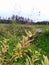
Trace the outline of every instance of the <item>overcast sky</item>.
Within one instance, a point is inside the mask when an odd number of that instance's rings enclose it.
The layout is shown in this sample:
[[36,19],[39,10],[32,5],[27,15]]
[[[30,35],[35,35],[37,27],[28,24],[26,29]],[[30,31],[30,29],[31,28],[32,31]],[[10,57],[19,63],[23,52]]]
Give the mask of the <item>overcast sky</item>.
[[6,17],[7,15],[7,17],[12,15],[14,14],[17,15],[15,14],[21,15],[25,17],[28,17],[34,20],[34,21],[41,20],[49,20],[49,0],[0,0],[0,16],[4,17],[2,16]]

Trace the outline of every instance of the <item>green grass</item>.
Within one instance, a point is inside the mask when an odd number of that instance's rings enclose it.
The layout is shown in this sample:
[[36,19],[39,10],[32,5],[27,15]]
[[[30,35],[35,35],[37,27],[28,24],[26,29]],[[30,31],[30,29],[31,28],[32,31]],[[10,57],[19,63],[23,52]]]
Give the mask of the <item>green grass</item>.
[[38,48],[40,48],[43,54],[47,55],[49,58],[49,32],[44,32],[40,34],[36,37],[35,44],[37,47]]

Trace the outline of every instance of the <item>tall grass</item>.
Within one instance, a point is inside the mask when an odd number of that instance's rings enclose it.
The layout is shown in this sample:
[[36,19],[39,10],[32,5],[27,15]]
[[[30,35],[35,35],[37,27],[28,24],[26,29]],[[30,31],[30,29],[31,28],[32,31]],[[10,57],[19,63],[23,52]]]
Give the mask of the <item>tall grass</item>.
[[[49,29],[48,31],[49,27],[48,29],[45,29],[45,25],[43,29],[43,27],[42,25],[40,26],[26,26],[24,25],[25,26],[22,25],[18,26],[20,25],[10,24],[8,26],[4,25],[5,26],[0,27],[0,65],[44,65],[45,63],[49,63],[49,58],[48,60],[49,54],[49,44],[48,46],[49,40],[49,31],[48,33]],[[36,28],[37,27],[38,28],[42,28],[42,31],[44,29],[44,31],[39,33],[37,33],[35,32]],[[48,56],[45,56],[46,55]],[[48,61],[45,61],[46,60]]]

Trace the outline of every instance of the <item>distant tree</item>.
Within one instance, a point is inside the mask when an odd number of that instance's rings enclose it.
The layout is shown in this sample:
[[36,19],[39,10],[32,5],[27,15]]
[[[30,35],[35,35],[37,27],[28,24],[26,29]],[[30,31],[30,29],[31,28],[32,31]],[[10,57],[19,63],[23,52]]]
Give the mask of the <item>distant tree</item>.
[[12,18],[12,23],[15,24],[16,22],[16,16],[14,15],[12,15],[11,20]]
[[0,15],[0,19],[1,21],[1,17]]
[[12,15],[12,20],[15,20],[16,18],[16,16],[14,15]]
[[10,20],[10,17],[8,17],[8,20]]

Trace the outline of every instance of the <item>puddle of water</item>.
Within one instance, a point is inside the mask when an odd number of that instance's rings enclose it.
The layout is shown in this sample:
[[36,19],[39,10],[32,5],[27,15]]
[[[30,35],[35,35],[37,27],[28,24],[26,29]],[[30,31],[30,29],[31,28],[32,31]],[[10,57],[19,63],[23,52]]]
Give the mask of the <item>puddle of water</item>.
[[36,32],[42,32],[42,29],[36,29]]

